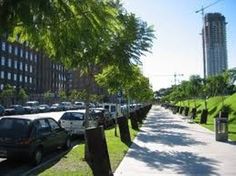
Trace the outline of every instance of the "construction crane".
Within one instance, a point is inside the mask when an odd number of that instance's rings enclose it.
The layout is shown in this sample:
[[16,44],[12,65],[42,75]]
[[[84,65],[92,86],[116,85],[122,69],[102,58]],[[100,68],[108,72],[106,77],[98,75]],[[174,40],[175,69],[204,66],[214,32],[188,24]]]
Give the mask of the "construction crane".
[[202,35],[202,39],[203,55],[203,69],[204,75],[203,73],[204,77],[204,81],[206,78],[206,59],[205,44],[205,38],[206,40],[205,32],[206,34],[205,29],[204,17],[205,13],[204,15],[204,10],[220,2],[221,1],[223,0],[217,0],[219,1],[215,1],[215,2],[208,5],[204,7],[202,5],[202,8],[194,12],[197,13],[201,12],[202,17],[203,29],[201,35]]

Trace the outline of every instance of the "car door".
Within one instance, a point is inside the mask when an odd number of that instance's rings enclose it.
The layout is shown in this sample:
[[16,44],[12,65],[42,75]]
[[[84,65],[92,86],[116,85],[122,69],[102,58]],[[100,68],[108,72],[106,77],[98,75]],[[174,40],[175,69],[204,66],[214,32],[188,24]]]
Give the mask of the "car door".
[[48,121],[51,127],[52,134],[54,138],[53,140],[55,141],[54,145],[55,145],[54,147],[56,148],[60,146],[62,146],[62,144],[64,144],[66,140],[66,134],[63,128],[61,128],[57,122],[53,119],[48,119]]
[[51,128],[47,119],[45,118],[46,119],[42,119],[38,120],[38,126],[39,124],[38,131],[38,135],[41,142],[41,145],[43,145],[45,150],[48,151],[50,151],[53,147],[54,146],[55,146],[54,134],[52,133]]

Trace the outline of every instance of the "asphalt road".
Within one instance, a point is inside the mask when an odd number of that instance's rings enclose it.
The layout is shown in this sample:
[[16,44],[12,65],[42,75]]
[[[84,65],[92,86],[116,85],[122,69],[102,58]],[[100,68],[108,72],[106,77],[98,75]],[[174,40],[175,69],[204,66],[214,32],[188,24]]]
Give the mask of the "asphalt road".
[[[31,175],[33,172],[35,176],[35,173],[40,173],[40,170],[44,170],[44,169],[49,167],[52,166],[55,161],[63,157],[68,151],[64,151],[64,150],[59,149],[45,156],[42,162],[39,166],[35,167],[31,166],[31,164],[26,162],[20,161],[11,161],[6,159],[0,158],[0,176],[12,176],[27,175]],[[51,117],[58,121],[64,112],[51,112],[47,113],[40,113],[36,115],[38,115],[44,117]],[[72,146],[75,147],[79,146],[79,144],[84,140],[81,138],[74,138],[72,142]],[[31,114],[34,115],[36,114]]]

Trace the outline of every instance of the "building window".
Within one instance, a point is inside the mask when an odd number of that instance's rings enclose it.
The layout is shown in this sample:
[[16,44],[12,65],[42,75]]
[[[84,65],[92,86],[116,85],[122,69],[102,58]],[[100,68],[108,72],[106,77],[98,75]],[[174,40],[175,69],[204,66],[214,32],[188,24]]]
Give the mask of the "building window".
[[32,62],[33,58],[33,55],[31,51],[30,55],[30,59]]
[[4,42],[2,42],[2,50],[5,51],[6,49],[6,43]]
[[11,68],[12,62],[11,58],[9,58],[8,61],[8,67]]
[[22,75],[19,76],[19,81],[22,82]]
[[11,73],[8,73],[7,76],[8,80],[12,79],[11,78]]
[[4,79],[4,71],[1,71],[1,78]]
[[30,77],[29,80],[30,83],[32,83],[32,77]]
[[30,73],[32,73],[32,65],[30,65]]
[[2,83],[0,86],[1,91],[2,89],[3,91],[4,86]]
[[28,51],[26,51],[25,54],[26,59],[28,59]]
[[21,47],[20,52],[20,57],[24,58],[23,57],[23,49]]
[[27,76],[25,76],[25,83],[29,82],[28,81]]
[[25,64],[25,71],[28,71],[28,66],[29,65]]
[[15,46],[14,52],[17,57],[18,54],[18,48],[19,47]]
[[14,81],[18,80],[17,79],[17,75],[15,73],[14,75]]
[[5,57],[3,55],[1,58],[1,65],[4,66],[5,64]]
[[14,64],[14,68],[17,69],[17,61],[15,59]]
[[21,61],[20,64],[20,70],[23,70],[23,65]]
[[37,63],[37,55],[34,56],[35,63]]
[[8,47],[8,52],[11,53],[12,53],[12,45],[9,44]]

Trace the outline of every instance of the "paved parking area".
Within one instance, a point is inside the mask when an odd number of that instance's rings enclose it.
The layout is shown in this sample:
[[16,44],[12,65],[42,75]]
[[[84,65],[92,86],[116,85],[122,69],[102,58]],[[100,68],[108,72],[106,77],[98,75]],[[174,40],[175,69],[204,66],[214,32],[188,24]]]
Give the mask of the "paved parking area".
[[146,119],[142,128],[125,157],[113,175],[118,176],[145,176],[168,175],[213,175],[236,176],[236,144],[231,142],[225,143],[215,141],[214,133],[202,127],[197,124],[191,123],[180,115],[174,115],[168,110],[166,110],[158,106],[153,106],[148,115],[147,119]]

